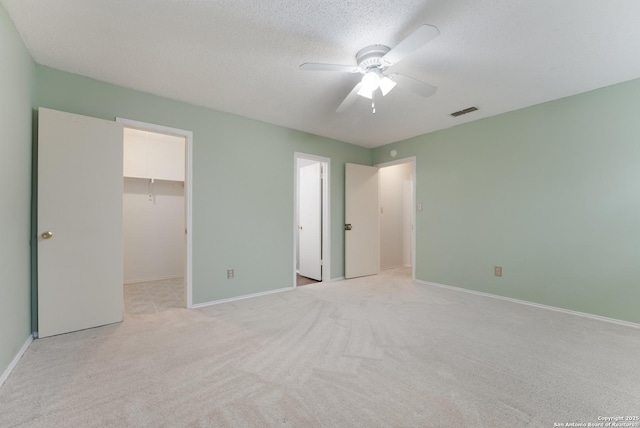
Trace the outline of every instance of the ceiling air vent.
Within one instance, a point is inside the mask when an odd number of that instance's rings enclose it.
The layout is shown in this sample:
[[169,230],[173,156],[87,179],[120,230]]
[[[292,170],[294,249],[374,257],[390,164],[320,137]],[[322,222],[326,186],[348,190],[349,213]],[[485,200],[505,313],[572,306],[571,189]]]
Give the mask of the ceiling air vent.
[[451,113],[451,116],[456,117],[469,113],[479,110],[478,109],[477,107],[470,107],[453,113]]

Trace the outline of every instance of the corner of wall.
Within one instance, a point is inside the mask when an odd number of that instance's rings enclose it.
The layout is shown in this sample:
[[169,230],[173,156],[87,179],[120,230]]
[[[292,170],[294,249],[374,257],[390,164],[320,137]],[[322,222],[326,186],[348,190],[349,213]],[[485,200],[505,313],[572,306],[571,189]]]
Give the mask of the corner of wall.
[[25,341],[31,334],[31,318],[30,251],[29,238],[31,231],[31,166],[32,144],[32,110],[35,97],[35,65],[5,9],[0,5],[0,63],[3,64],[0,78],[0,139],[4,142],[0,147],[0,191],[4,197],[0,209],[0,234],[3,238],[0,247],[0,331],[0,371],[3,381],[26,348]]

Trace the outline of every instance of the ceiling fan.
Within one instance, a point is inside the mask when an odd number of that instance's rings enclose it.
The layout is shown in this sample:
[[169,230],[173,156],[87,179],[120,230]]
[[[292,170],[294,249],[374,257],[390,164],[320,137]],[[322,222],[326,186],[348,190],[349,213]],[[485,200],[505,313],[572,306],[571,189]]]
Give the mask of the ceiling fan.
[[359,95],[372,100],[372,109],[375,114],[375,98],[378,88],[383,96],[390,92],[397,84],[424,97],[431,96],[436,92],[437,88],[429,84],[399,73],[391,73],[385,74],[385,70],[399,62],[409,54],[439,35],[439,30],[434,26],[424,24],[393,48],[382,45],[370,45],[360,50],[356,55],[357,66],[319,63],[302,63],[299,68],[303,70],[326,71],[331,71],[363,74],[362,79],[345,98],[336,111],[341,112],[345,110],[355,102]]

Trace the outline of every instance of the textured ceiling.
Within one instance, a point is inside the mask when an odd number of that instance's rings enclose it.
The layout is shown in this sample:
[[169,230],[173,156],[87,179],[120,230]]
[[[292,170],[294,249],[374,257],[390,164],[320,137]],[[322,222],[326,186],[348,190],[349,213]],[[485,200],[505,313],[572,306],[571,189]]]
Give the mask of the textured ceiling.
[[[454,125],[640,77],[640,1],[636,0],[318,0],[0,0],[10,15],[36,63],[131,88],[367,147],[374,147]],[[393,47],[421,24],[435,25],[441,34],[390,69],[438,86],[436,94],[426,99],[398,87],[376,103],[376,115],[372,114],[369,101],[362,98],[343,114],[334,112],[359,79],[359,74],[302,71],[297,68],[304,61],[355,65],[355,52],[372,43]],[[449,113],[476,105],[479,111],[453,119]]]

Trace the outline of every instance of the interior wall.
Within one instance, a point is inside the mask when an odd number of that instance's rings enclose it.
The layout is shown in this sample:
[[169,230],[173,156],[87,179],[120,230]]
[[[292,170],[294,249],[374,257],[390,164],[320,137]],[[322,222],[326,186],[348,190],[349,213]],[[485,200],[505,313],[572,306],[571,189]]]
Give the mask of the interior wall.
[[185,239],[185,206],[183,182],[162,180],[157,180],[151,185],[149,179],[125,177],[123,191],[123,244],[124,266],[124,283],[130,283],[180,277],[184,276],[186,244]]
[[35,66],[5,10],[0,5],[0,61],[2,71],[0,77],[0,191],[2,201],[0,208],[0,322],[0,379],[31,334],[30,285],[30,242],[32,122],[32,97],[34,86],[34,72]]
[[[294,184],[291,163],[295,151],[331,158],[331,278],[344,277],[344,163],[372,165],[371,150],[337,141],[273,125],[132,90],[38,65],[36,71],[38,86],[36,104],[40,106],[110,120],[119,117],[193,131],[193,302],[197,304],[293,286],[293,194]],[[226,271],[231,268],[235,269],[235,279],[227,280]]]
[[411,188],[413,167],[412,163],[404,163],[380,168],[379,173],[380,221],[380,269],[386,269],[411,265],[411,225],[412,195]]
[[[418,279],[639,323],[640,277],[640,122],[636,117],[640,110],[640,79],[454,127],[375,149],[374,163],[390,161],[389,149],[397,149],[399,157],[417,156],[417,203],[423,203],[424,211],[417,212],[416,275]],[[495,277],[493,273],[495,265],[503,266],[503,277]]]

